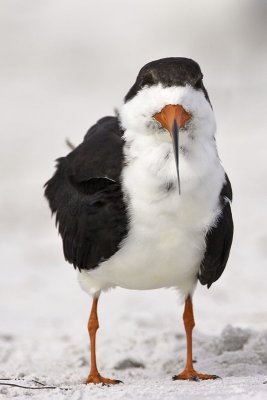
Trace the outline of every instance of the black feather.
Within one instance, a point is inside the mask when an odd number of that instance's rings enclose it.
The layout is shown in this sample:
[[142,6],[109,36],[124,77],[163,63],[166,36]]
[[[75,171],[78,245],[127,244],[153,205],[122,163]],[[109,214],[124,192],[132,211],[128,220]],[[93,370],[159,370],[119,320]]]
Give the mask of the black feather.
[[226,181],[221,191],[220,198],[222,209],[221,213],[216,224],[206,235],[206,250],[200,268],[198,278],[201,283],[210,287],[212,283],[219,279],[223,272],[227,263],[232,243],[233,235],[233,224],[230,201],[232,201],[232,188],[228,176],[225,174]]
[[80,269],[93,269],[101,262],[111,257],[118,249],[121,242],[126,235],[128,230],[127,216],[120,182],[123,160],[123,148],[124,142],[122,138],[123,132],[116,117],[104,117],[86,133],[83,143],[66,156],[57,160],[57,169],[55,174],[45,185],[45,195],[48,199],[51,210],[56,214],[56,222],[63,241],[65,259]]
[[180,86],[184,86],[189,85],[193,87],[197,90],[203,91],[206,98],[210,103],[209,97],[202,80],[203,79],[203,75],[199,66],[196,62],[191,59],[180,57],[172,57],[168,58],[165,58],[153,61],[145,65],[140,71],[134,84],[124,98],[125,102],[131,100],[140,90],[146,86],[152,86],[161,83],[163,87]]

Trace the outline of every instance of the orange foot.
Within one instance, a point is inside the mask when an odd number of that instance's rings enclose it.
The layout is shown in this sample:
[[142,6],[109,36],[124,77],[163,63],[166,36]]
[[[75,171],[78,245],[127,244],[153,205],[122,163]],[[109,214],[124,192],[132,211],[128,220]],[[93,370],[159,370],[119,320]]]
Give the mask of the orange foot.
[[186,369],[181,373],[172,377],[173,380],[188,380],[193,381],[206,380],[213,379],[211,380],[217,379],[220,377],[216,375],[214,375],[202,374],[198,373],[194,370],[188,370]]
[[96,384],[102,383],[102,385],[107,385],[123,383],[122,381],[118,380],[114,380],[102,377],[100,374],[96,374],[94,375],[89,375],[85,383],[87,384],[91,383]]

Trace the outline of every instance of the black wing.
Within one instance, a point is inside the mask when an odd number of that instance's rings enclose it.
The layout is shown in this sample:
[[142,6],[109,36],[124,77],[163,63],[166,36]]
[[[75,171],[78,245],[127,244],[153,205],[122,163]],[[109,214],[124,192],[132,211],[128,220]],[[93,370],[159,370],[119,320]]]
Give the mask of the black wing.
[[90,128],[81,144],[65,157],[58,159],[56,173],[45,185],[45,195],[49,202],[52,213],[56,213],[56,222],[63,241],[63,249],[66,260],[80,269],[90,269],[95,267],[101,262],[112,256],[118,249],[120,243],[127,233],[127,221],[126,210],[121,189],[120,181],[123,159],[123,133],[116,117],[106,117],[99,120],[97,124]]
[[230,202],[232,199],[232,191],[230,182],[228,176],[225,175],[226,180],[220,194],[220,199],[222,207],[222,211],[217,222],[216,226],[209,231],[206,236],[206,250],[200,268],[198,278],[201,283],[210,287],[212,283],[219,279],[224,270],[227,263],[231,247],[233,235],[233,223]]

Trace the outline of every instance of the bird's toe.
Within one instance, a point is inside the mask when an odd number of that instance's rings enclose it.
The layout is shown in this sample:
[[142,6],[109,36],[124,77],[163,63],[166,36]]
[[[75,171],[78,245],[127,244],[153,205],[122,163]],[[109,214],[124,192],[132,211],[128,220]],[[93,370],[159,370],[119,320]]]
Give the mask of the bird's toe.
[[105,386],[107,386],[121,383],[124,383],[120,380],[105,378],[100,375],[89,375],[85,383],[88,384],[92,383],[95,384],[101,384]]
[[201,374],[197,372],[194,370],[184,370],[183,372],[179,374],[172,377],[172,380],[184,380],[197,381],[195,382],[202,380],[214,380],[220,378],[219,376],[215,375],[205,374]]

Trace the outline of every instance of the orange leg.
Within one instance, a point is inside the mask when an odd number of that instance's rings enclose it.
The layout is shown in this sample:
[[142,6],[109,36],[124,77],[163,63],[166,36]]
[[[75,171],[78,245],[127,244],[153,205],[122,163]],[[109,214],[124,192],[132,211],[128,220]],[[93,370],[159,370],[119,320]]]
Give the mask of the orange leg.
[[88,330],[90,339],[91,349],[91,369],[88,377],[86,381],[86,384],[92,383],[96,384],[100,383],[109,385],[110,384],[117,384],[122,382],[119,380],[114,380],[102,377],[98,371],[97,367],[96,358],[96,332],[99,327],[97,311],[98,297],[94,297],[93,301],[90,315],[88,323]]
[[193,308],[191,296],[188,296],[185,301],[185,305],[183,317],[186,334],[187,340],[187,357],[186,366],[183,372],[173,377],[173,380],[195,380],[193,381],[212,379],[216,379],[219,377],[215,375],[201,374],[195,371],[193,367],[192,346],[192,332],[195,325],[194,317],[193,312]]

